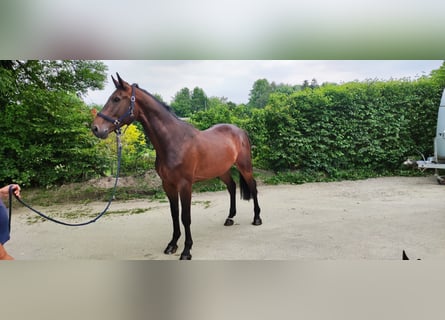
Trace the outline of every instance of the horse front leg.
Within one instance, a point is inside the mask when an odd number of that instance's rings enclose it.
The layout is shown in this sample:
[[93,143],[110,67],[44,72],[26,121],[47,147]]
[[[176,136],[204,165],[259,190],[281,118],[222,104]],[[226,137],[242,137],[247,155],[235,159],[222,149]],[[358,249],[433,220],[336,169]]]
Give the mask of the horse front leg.
[[178,247],[177,242],[181,235],[180,229],[179,218],[179,202],[178,193],[176,188],[168,186],[169,185],[164,184],[164,189],[166,193],[169,200],[172,220],[173,224],[173,233],[172,240],[168,244],[163,253],[170,255],[175,253]]
[[181,208],[182,210],[181,217],[184,228],[185,234],[185,238],[184,249],[180,256],[180,260],[191,260],[192,256],[190,252],[193,244],[191,233],[191,202],[192,184],[188,183],[180,189]]

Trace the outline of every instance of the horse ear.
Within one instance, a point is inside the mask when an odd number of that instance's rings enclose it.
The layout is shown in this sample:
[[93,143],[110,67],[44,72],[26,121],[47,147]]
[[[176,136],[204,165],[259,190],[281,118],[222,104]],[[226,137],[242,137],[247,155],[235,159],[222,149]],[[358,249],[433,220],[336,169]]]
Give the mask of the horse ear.
[[116,88],[119,88],[120,85],[118,81],[111,75],[111,77],[113,81]]
[[123,79],[120,77],[119,73],[116,73],[118,78],[119,83],[121,88],[124,88],[125,87],[125,83]]

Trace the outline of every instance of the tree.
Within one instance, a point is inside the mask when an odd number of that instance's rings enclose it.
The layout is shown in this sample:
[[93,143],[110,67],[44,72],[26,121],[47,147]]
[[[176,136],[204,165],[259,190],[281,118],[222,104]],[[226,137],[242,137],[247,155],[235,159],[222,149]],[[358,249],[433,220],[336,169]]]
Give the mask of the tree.
[[[138,175],[145,173],[149,169],[154,167],[155,151],[147,145],[148,143],[142,127],[139,122],[135,122],[126,127],[121,138],[121,143],[123,149],[121,163],[121,175],[137,174]],[[99,147],[103,153],[108,155],[109,163],[109,168],[114,169],[116,168],[115,164],[117,151],[117,147],[114,139],[105,139],[103,140],[99,140]],[[116,173],[110,170],[109,174],[113,175]]]
[[157,93],[154,93],[153,95],[156,99],[165,104],[167,103],[163,100],[163,99],[161,95]]
[[273,91],[273,93],[285,93],[283,94],[289,95],[293,93],[301,90],[301,86],[299,85],[293,85],[281,83],[277,85],[276,85]]
[[181,117],[187,117],[191,112],[192,108],[191,93],[189,89],[187,88],[183,88],[178,92],[176,93],[172,102],[171,105],[177,115]]
[[443,62],[441,66],[437,69],[432,71],[431,73],[431,77],[433,81],[437,82],[439,86],[444,87],[445,87],[445,62]]
[[311,82],[309,86],[311,89],[314,89],[319,87],[317,80],[314,78],[311,80]]
[[193,113],[201,110],[205,110],[207,107],[208,103],[208,99],[203,89],[196,86],[193,90],[191,97],[191,103],[192,111]]
[[203,89],[196,86],[191,92],[189,88],[183,88],[178,92],[175,95],[171,105],[177,115],[181,117],[190,117],[194,113],[201,110],[204,110],[208,107],[209,101]]
[[272,93],[272,87],[270,83],[269,83],[267,79],[260,79],[255,81],[249,95],[249,100],[248,105],[249,107],[264,108],[266,105],[268,101],[270,93]]
[[15,60],[7,63],[5,68],[12,71],[17,84],[31,85],[37,88],[53,91],[65,91],[74,93],[80,96],[87,93],[88,89],[103,89],[104,85],[106,67],[103,63],[94,61],[74,60],[31,60],[25,61]]
[[0,63],[0,98],[2,117],[0,124],[0,151],[2,155],[2,165],[0,169],[0,181],[4,184],[14,181],[26,185],[48,185],[85,179],[95,175],[103,169],[103,164],[96,148],[98,141],[92,137],[89,127],[92,120],[92,113],[80,97],[90,89],[103,89],[106,67],[102,62],[65,60],[61,61],[46,60],[10,61]]
[[314,89],[320,87],[316,79],[314,77],[309,84],[309,81],[305,79],[301,87],[302,90],[307,89]]

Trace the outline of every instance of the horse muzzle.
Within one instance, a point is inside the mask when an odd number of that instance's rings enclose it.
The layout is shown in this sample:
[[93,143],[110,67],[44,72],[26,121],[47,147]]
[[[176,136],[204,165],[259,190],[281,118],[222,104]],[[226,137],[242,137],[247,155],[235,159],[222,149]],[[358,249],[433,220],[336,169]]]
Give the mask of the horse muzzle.
[[101,128],[98,126],[93,124],[91,127],[91,129],[94,135],[97,137],[102,139],[106,139],[108,136],[109,132],[108,128]]

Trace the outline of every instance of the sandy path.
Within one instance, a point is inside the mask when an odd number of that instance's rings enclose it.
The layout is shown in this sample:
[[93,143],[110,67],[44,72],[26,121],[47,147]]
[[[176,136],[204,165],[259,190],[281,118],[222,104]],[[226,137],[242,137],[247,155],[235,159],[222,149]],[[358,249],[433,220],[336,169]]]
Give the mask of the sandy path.
[[[328,183],[313,183],[301,185],[259,186],[259,199],[262,210],[263,225],[258,227],[251,225],[253,214],[252,202],[238,201],[238,213],[233,227],[224,227],[223,223],[228,213],[228,192],[202,193],[193,195],[192,220],[192,230],[194,245],[192,252],[193,260],[254,260],[339,259],[346,260],[369,259],[384,260],[401,258],[402,249],[406,249],[410,256],[425,259],[445,259],[445,209],[444,202],[445,186],[439,186],[433,177],[392,177],[355,181]],[[101,259],[112,260],[143,259],[177,259],[182,248],[183,238],[179,242],[180,246],[176,255],[166,256],[162,252],[171,236],[171,221],[168,202],[137,201],[114,202],[111,207],[113,211],[132,208],[150,209],[146,212],[132,215],[106,215],[96,223],[85,227],[67,227],[48,222],[28,223],[36,215],[25,208],[16,208],[13,219],[11,239],[5,247],[16,259],[33,260]],[[104,203],[88,204],[88,209],[98,213],[103,209]],[[42,210],[64,212],[70,207],[50,207]]]

